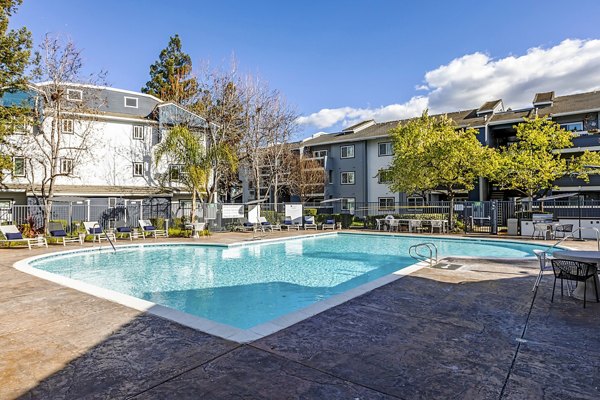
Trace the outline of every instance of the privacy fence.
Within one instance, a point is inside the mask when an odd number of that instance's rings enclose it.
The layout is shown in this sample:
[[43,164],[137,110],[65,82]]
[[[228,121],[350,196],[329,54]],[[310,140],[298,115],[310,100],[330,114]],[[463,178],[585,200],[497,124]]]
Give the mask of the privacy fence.
[[[327,203],[285,203],[273,204],[269,203],[247,204],[199,204],[196,215],[198,220],[209,224],[213,231],[230,230],[244,218],[251,219],[261,215],[271,222],[282,222],[293,205],[294,212],[303,215],[314,215],[318,222],[332,216],[347,227],[362,228],[374,228],[376,218],[392,215],[398,218],[415,219],[447,219],[450,212],[450,202],[417,202],[389,204],[384,205],[377,203],[353,203],[345,201],[336,201]],[[565,201],[539,201],[518,203],[505,201],[456,201],[453,206],[455,226],[468,233],[475,232],[495,234],[506,228],[509,219],[530,220],[533,214],[545,213],[552,214],[553,219],[565,218],[600,219],[600,200],[580,200],[576,198]],[[81,227],[83,221],[97,221],[105,228],[112,228],[118,220],[132,227],[137,227],[139,219],[150,219],[155,224],[172,228],[183,228],[190,222],[191,208],[180,203],[143,205],[137,204],[111,207],[83,204],[54,203],[50,212],[50,221],[61,221],[68,230],[74,231]],[[0,209],[0,223],[5,224],[10,223],[18,225],[30,224],[39,230],[43,224],[45,211],[43,207],[34,205],[17,205]]]

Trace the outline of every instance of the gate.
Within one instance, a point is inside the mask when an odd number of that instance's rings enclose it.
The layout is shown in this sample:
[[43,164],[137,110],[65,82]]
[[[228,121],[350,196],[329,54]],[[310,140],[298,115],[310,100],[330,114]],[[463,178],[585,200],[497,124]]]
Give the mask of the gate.
[[496,201],[486,201],[484,202],[463,202],[463,215],[462,215],[466,233],[480,233],[495,234],[497,233],[498,219],[498,207]]

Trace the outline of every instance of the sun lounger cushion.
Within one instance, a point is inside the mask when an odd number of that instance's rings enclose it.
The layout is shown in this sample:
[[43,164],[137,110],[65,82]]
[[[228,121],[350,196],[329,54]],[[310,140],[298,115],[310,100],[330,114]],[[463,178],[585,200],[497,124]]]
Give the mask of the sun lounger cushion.
[[326,220],[326,224],[334,224],[335,222],[335,220],[331,219],[330,220]]
[[96,228],[90,228],[89,231],[90,234],[101,234],[102,232],[102,228],[98,227],[94,227]]
[[261,225],[266,226],[272,225],[269,223],[271,222],[262,222]]
[[50,231],[51,236],[56,237],[66,237],[67,235],[65,231],[61,229],[62,230],[54,230]]
[[18,240],[23,239],[23,238],[22,234],[17,232],[18,233],[6,233],[5,235],[7,240]]
[[151,225],[146,225],[148,226],[144,226],[144,230],[147,231],[152,231],[157,229],[155,227]]
[[284,223],[286,225],[291,225],[294,223],[290,220],[285,220]]
[[250,227],[254,226],[253,225],[253,224],[249,222],[245,222],[244,221],[243,226]]
[[129,227],[118,227],[117,230],[117,232],[122,233],[128,233],[132,232],[132,229]]

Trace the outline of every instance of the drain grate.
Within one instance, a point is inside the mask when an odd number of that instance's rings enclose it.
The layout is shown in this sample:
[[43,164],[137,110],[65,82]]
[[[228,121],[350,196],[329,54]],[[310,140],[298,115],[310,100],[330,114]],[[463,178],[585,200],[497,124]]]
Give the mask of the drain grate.
[[456,270],[462,267],[462,265],[458,264],[439,263],[437,264],[432,266],[431,268],[449,270]]

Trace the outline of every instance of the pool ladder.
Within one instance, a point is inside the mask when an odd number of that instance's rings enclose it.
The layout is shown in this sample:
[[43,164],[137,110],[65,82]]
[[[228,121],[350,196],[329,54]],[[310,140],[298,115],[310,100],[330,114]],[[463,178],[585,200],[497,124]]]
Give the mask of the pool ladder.
[[[95,228],[96,226],[100,228],[104,234],[106,238],[109,242],[113,249],[114,253],[116,253],[116,249],[111,239],[110,238],[110,234],[109,236],[99,223],[95,223],[93,227]],[[101,249],[101,248],[102,247],[98,248]],[[99,241],[100,243],[100,238]]]
[[[409,255],[414,259],[420,261],[426,261],[432,266],[438,263],[438,250],[437,246],[433,243],[429,242],[425,242],[414,245],[409,248]],[[427,254],[423,254],[422,252],[425,248],[427,250]]]
[[598,251],[600,251],[600,231],[598,228],[594,227],[581,227],[574,230],[575,231],[569,233],[562,238],[553,245],[548,248],[549,250],[557,247],[566,240],[566,239],[571,238],[575,239],[575,234],[584,230],[591,230],[595,231]]

